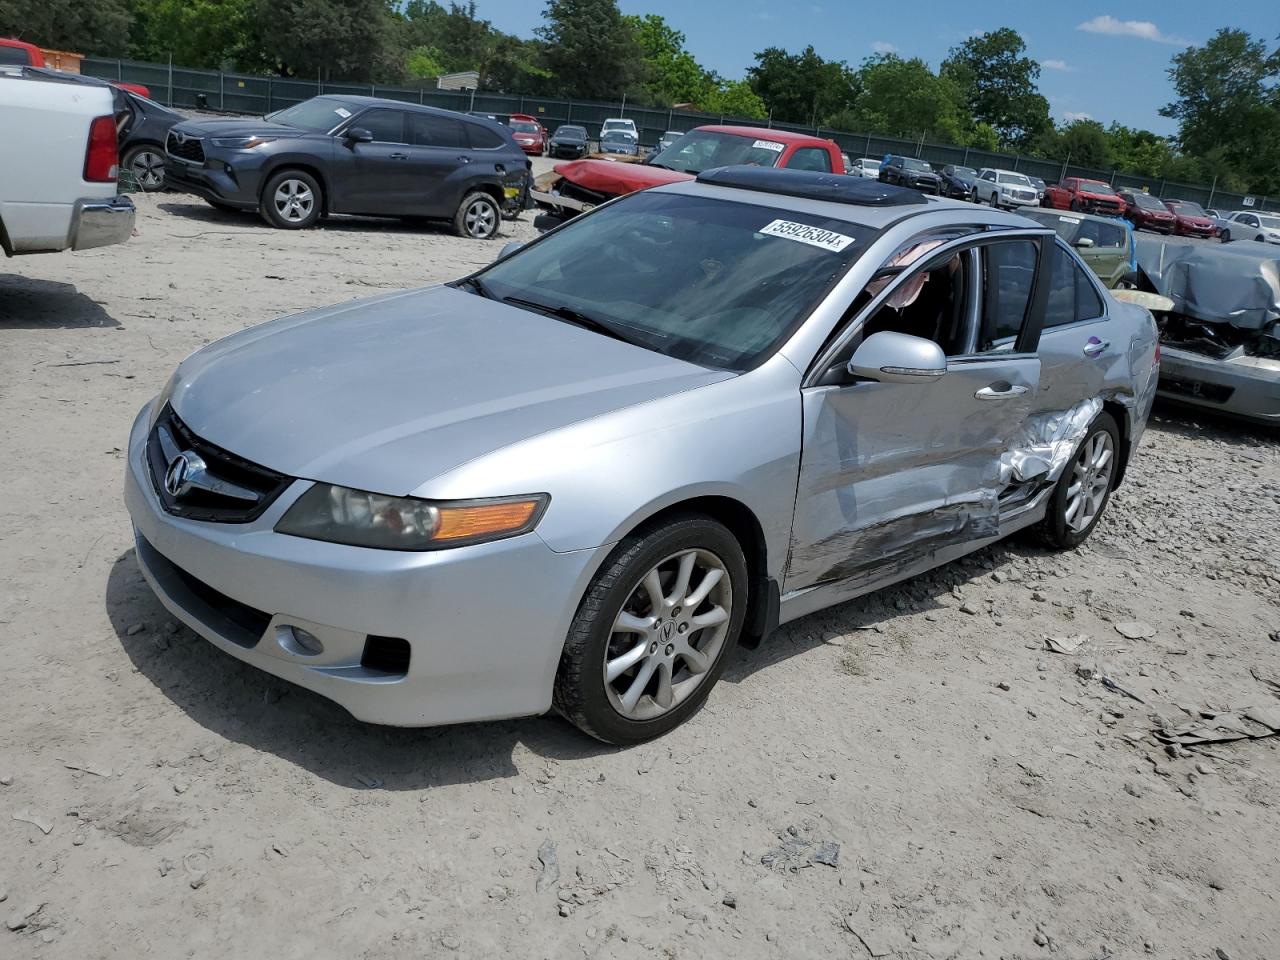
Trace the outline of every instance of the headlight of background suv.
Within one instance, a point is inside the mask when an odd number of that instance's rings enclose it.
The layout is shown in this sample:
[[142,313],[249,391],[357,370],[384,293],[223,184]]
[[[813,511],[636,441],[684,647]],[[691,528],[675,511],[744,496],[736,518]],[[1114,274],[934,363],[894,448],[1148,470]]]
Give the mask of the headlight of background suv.
[[549,502],[549,495],[539,494],[461,501],[432,501],[408,497],[391,497],[317,482],[292,505],[274,528],[276,532],[312,539],[357,546],[406,551],[425,551],[467,545],[516,536],[533,530]]

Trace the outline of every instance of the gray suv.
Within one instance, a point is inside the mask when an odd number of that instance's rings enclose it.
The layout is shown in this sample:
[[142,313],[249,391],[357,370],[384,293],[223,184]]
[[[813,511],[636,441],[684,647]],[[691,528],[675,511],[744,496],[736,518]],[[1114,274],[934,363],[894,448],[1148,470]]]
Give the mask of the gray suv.
[[296,229],[311,226],[324,214],[346,214],[449,220],[460,236],[484,239],[497,235],[502,215],[519,210],[528,188],[530,163],[506,127],[488,120],[439,109],[370,97],[320,96],[256,120],[230,119],[185,122],[171,128],[165,141],[167,185],[194,192],[218,208],[258,211],[273,227]]
[[667,731],[699,710],[738,645],[765,642],[773,627],[945,563],[1029,527],[1058,549],[1078,546],[1094,528],[1141,438],[1157,385],[1157,329],[1149,311],[1114,299],[1052,230],[1018,216],[868,180],[801,171],[732,166],[626,196],[573,220],[458,282],[323,309],[246,329],[192,354],[138,416],[128,443],[126,494],[142,572],[172,614],[230,655],[331,698],[365,721],[411,726],[540,714],[553,706],[590,735],[632,744]]

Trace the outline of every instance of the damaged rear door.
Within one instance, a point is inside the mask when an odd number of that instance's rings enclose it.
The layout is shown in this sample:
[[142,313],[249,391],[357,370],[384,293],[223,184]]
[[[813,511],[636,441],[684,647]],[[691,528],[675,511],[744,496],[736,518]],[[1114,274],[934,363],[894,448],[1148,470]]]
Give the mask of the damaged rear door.
[[[937,551],[998,535],[1000,499],[1010,480],[1005,454],[1024,426],[1039,391],[1040,363],[1036,350],[1046,290],[1036,280],[1053,234],[1039,229],[931,243],[933,247],[888,284],[874,278],[851,308],[852,320],[820,357],[803,387],[803,446],[789,562],[784,588],[786,592],[847,580],[878,581],[931,565]],[[945,373],[928,382],[879,382],[854,378],[844,371],[859,344],[884,329],[937,342],[946,357]],[[901,250],[877,278],[898,268]]]

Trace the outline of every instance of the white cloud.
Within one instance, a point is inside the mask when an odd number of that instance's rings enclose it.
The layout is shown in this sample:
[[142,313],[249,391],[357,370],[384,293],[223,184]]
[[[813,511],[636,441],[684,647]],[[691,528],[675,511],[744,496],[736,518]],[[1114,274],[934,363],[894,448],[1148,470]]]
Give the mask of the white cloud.
[[1133,37],[1154,42],[1176,45],[1183,45],[1188,42],[1180,38],[1162,33],[1154,22],[1149,21],[1131,20],[1121,20],[1109,15],[1101,15],[1078,25],[1077,29],[1086,32],[1108,35]]
[[1085,120],[1093,120],[1094,118],[1088,112],[1079,112],[1067,111],[1062,114],[1064,120],[1068,123]]
[[1040,66],[1045,69],[1066,72],[1072,72],[1074,68],[1068,65],[1064,60],[1058,59],[1047,59],[1040,61]]
[[872,43],[873,51],[880,54],[884,54],[895,53],[897,50],[896,46],[886,41],[878,40]]

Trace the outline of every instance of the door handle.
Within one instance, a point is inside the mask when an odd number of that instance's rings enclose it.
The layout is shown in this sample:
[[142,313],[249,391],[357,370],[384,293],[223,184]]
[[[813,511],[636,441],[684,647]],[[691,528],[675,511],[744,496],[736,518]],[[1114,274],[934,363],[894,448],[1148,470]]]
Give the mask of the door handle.
[[1111,344],[1109,340],[1101,340],[1095,337],[1090,337],[1082,351],[1085,357],[1095,358],[1101,355],[1110,348]]
[[975,394],[975,398],[982,400],[1002,400],[1022,396],[1029,392],[1029,387],[1022,385],[1000,385],[1005,389],[998,389],[994,386],[990,386],[979,389]]
[[397,152],[388,155],[388,158],[394,160],[406,160],[410,157],[407,153]]
[[461,155],[457,157],[458,161],[462,163],[469,163],[471,159],[468,155]]

